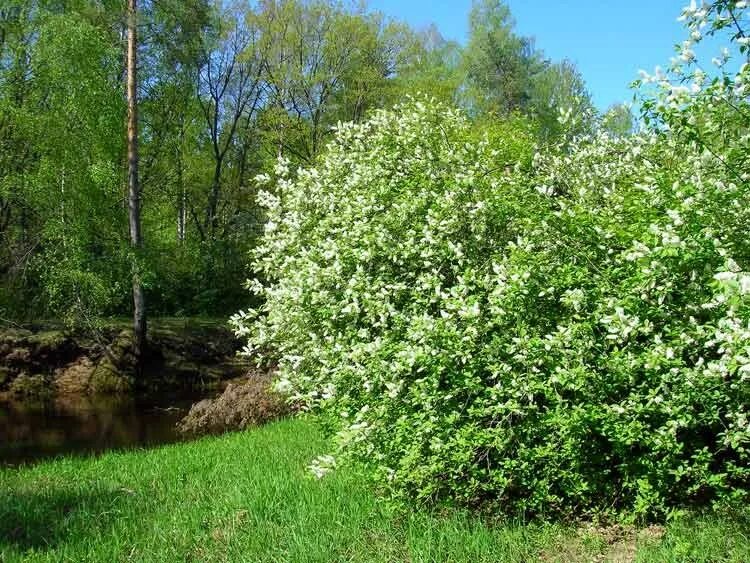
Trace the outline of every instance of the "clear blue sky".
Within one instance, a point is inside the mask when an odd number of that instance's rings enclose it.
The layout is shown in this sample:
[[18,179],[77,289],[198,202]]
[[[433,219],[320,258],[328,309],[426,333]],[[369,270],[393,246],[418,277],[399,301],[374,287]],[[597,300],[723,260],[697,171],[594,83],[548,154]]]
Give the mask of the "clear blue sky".
[[[628,101],[633,97],[627,85],[636,78],[639,68],[651,72],[656,65],[667,66],[674,53],[673,45],[684,40],[683,28],[676,20],[688,0],[507,0],[516,22],[516,29],[520,34],[535,37],[537,46],[552,60],[567,58],[575,62],[583,75],[597,107],[603,109],[613,103]],[[444,37],[464,43],[466,38],[471,0],[369,0],[367,6],[408,23],[417,28],[422,28],[433,22],[437,25]]]

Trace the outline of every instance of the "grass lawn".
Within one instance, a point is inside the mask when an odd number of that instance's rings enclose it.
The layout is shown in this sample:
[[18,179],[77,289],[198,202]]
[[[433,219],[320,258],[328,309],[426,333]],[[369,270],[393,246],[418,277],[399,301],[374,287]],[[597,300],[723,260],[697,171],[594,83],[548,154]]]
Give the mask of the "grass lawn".
[[661,527],[641,530],[510,524],[489,527],[460,514],[437,516],[416,512],[407,516],[391,513],[356,476],[343,470],[318,481],[309,477],[305,467],[316,453],[325,452],[325,443],[310,420],[285,420],[259,429],[149,450],[110,453],[96,458],[65,458],[17,469],[0,469],[0,561],[138,561],[359,562],[446,562],[609,561],[713,561],[750,562],[749,519],[693,518]]

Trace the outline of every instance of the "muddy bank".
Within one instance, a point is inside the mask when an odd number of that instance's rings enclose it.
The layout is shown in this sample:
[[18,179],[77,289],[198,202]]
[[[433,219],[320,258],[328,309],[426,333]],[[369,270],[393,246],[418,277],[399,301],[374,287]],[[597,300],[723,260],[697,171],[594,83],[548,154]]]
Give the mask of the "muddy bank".
[[125,323],[112,323],[93,333],[73,332],[51,324],[0,329],[0,399],[9,397],[45,399],[63,395],[137,394],[181,390],[211,390],[221,387],[223,381],[235,378],[247,372],[248,363],[236,355],[241,345],[224,323],[204,321],[156,320],[150,325],[149,348],[143,375],[136,378],[132,353],[132,332]]

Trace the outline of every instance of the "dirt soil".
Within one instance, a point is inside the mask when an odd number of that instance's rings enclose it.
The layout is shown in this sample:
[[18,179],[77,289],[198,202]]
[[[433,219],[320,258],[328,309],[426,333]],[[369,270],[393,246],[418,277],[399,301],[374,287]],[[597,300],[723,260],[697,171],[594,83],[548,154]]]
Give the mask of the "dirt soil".
[[635,563],[639,546],[659,542],[664,534],[664,527],[654,525],[643,528],[619,525],[599,526],[591,524],[580,527],[575,536],[560,543],[554,551],[543,552],[540,557],[542,562],[577,563]]
[[41,398],[49,395],[119,394],[137,391],[220,388],[224,382],[247,372],[248,363],[237,355],[242,345],[222,322],[168,319],[151,321],[148,354],[143,375],[136,377],[132,352],[132,332],[124,322],[113,322],[93,333],[66,330],[52,323],[0,329],[0,395]]

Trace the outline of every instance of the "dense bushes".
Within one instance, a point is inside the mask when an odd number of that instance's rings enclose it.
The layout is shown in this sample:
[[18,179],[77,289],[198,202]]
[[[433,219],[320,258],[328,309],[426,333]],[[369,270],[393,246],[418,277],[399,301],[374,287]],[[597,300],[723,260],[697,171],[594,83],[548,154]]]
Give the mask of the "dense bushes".
[[[533,149],[510,132],[477,142],[465,117],[441,105],[413,102],[376,115],[362,125],[342,124],[320,165],[292,176],[281,162],[275,189],[263,196],[270,216],[256,263],[270,281],[250,285],[266,299],[264,308],[235,316],[238,333],[249,336],[250,346],[276,350],[280,367],[279,388],[330,416],[337,430],[337,451],[313,464],[320,475],[340,458],[361,463],[396,496],[495,508],[511,514],[588,513],[625,510],[641,517],[660,517],[674,509],[696,503],[748,500],[750,489],[750,248],[746,239],[750,218],[750,190],[743,164],[750,140],[737,120],[747,119],[747,64],[735,78],[697,86],[694,93],[656,79],[661,92],[646,109],[657,124],[651,132],[617,140],[602,134],[535,157],[527,168]],[[695,80],[677,64],[672,71]]]

